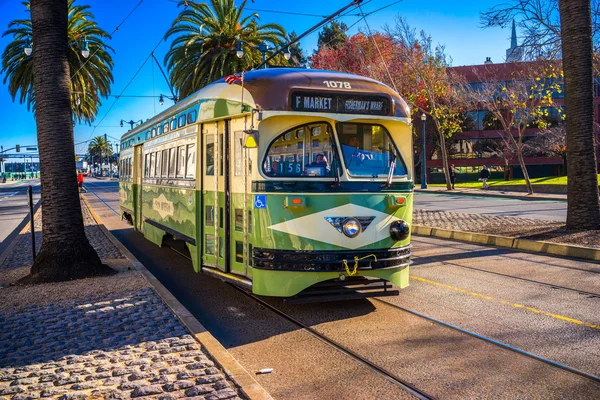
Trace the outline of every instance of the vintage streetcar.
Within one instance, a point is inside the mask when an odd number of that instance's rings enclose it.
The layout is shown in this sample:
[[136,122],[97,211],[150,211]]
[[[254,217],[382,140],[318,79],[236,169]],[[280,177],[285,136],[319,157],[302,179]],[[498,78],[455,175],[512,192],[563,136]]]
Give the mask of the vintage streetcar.
[[245,287],[257,295],[284,297],[293,302],[320,301],[398,294],[390,282],[402,289],[409,284],[410,244],[410,225],[412,221],[413,165],[412,134],[409,108],[403,99],[386,85],[361,76],[327,71],[283,68],[250,71],[212,83],[163,112],[123,135],[120,159],[120,202],[122,215],[151,242],[161,246],[166,238],[179,240],[188,248],[194,271],[207,273]]

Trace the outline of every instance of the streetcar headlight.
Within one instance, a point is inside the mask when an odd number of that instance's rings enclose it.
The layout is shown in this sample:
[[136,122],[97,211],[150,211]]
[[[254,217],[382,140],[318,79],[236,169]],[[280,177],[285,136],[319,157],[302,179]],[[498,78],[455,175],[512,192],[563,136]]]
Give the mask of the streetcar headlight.
[[390,226],[390,234],[391,238],[395,241],[400,241],[405,240],[408,236],[410,232],[410,228],[408,223],[402,220],[398,220],[393,222]]
[[355,237],[359,234],[361,230],[361,226],[358,220],[354,218],[348,218],[343,222],[342,229],[343,233],[347,236],[351,238]]

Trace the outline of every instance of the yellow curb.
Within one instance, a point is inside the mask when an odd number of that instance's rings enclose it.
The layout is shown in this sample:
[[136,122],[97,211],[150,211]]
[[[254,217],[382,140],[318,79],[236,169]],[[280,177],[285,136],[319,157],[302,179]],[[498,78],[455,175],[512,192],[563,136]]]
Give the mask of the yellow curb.
[[428,236],[474,243],[490,245],[537,253],[541,253],[583,259],[596,261],[600,261],[600,249],[592,248],[581,246],[554,243],[543,241],[536,241],[525,239],[520,239],[503,236],[468,232],[438,228],[434,228],[418,225],[412,225],[412,233],[419,236]]
[[222,345],[162,284],[151,272],[147,270],[125,246],[106,228],[85,197],[81,196],[92,216],[100,228],[113,244],[119,248],[132,264],[145,278],[163,301],[172,311],[186,328],[196,339],[225,373],[238,387],[241,392],[250,400],[273,400],[272,396],[256,381]]
[[[0,266],[2,265],[8,256],[17,244],[22,235],[26,233],[30,226],[30,219],[28,218],[29,214],[24,218],[28,221],[18,234],[14,237],[12,241],[9,245],[0,256]],[[35,222],[35,220],[41,211],[41,204],[35,212],[33,218]],[[34,206],[34,208],[41,202],[40,198]]]

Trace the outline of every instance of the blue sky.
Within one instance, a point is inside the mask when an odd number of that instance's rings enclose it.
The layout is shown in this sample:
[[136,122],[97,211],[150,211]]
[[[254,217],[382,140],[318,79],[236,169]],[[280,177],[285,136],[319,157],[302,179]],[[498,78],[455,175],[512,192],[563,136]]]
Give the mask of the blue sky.
[[[371,29],[377,30],[388,24],[393,24],[396,16],[403,15],[412,27],[428,32],[436,43],[446,44],[447,53],[453,58],[453,65],[467,65],[480,64],[489,56],[496,62],[503,62],[505,50],[509,45],[510,29],[479,29],[479,13],[500,2],[500,0],[464,0],[460,1],[434,0],[429,1],[405,0],[367,18]],[[109,45],[115,50],[112,93],[120,94],[167,30],[178,13],[177,3],[167,0],[145,0],[114,35]],[[128,129],[119,127],[120,120],[144,120],[151,117],[172,103],[167,99],[164,106],[159,106],[158,99],[146,98],[121,98],[116,102],[112,97],[104,100],[94,125],[75,125],[75,143],[103,134],[118,138]],[[25,145],[36,143],[36,128],[32,113],[27,110],[26,105],[13,102],[9,94],[2,75],[0,91],[0,113],[3,128],[0,134],[0,144],[6,149],[18,144]],[[327,2],[320,0],[306,0],[299,2],[267,0],[248,1],[246,8],[328,15],[347,4],[349,0],[334,0]],[[140,0],[78,0],[78,3],[90,5],[100,27],[110,33],[137,4]],[[122,95],[148,96],[171,93],[157,66],[149,60]],[[276,22],[282,25],[289,31],[303,32],[319,21],[317,17],[294,16],[268,12],[258,12],[262,22]],[[29,17],[19,0],[0,0],[0,28],[4,33],[10,21]],[[394,0],[366,0],[363,9],[367,13],[394,2]],[[316,48],[317,33],[313,33],[301,41],[302,48],[309,54]],[[162,41],[155,54],[161,64],[169,46],[168,42]],[[350,34],[367,28],[362,20],[350,30]],[[12,38],[8,37],[0,38],[0,50],[4,50]],[[349,26],[360,17],[348,16],[342,19]]]

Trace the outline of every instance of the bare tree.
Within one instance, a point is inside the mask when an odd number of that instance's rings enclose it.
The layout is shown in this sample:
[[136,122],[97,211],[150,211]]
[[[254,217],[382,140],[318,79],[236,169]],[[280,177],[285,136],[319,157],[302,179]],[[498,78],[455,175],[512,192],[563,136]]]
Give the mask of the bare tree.
[[462,131],[465,107],[467,103],[462,89],[465,85],[465,78],[449,70],[450,60],[443,45],[433,46],[431,37],[421,31],[419,35],[408,24],[403,18],[398,17],[394,28],[386,28],[387,34],[397,42],[393,49],[399,65],[403,67],[401,71],[394,71],[392,77],[395,85],[413,107],[413,113],[424,113],[430,117],[436,127],[447,189],[452,190],[449,173],[448,158],[446,140],[456,133]]
[[555,107],[552,97],[554,91],[560,90],[559,82],[560,78],[559,72],[554,64],[538,62],[532,63],[513,73],[510,81],[498,81],[499,72],[496,66],[489,66],[483,71],[473,70],[481,84],[480,86],[465,85],[465,91],[470,98],[471,103],[481,109],[489,110],[494,120],[500,123],[503,138],[516,155],[523,173],[529,194],[533,194],[533,190],[524,160],[523,149],[526,129],[531,127],[546,128],[548,123],[544,118],[549,107]]
[[[501,3],[480,14],[480,23],[482,27],[506,27],[516,20],[521,32],[521,46],[524,50],[524,56],[530,60],[536,60],[540,57],[551,58],[560,58],[562,53],[561,46],[561,27],[559,7],[559,0],[505,0]],[[596,50],[600,49],[600,0],[591,0],[592,15],[592,35]]]
[[542,131],[527,142],[528,152],[532,155],[537,155],[542,152],[544,155],[561,157],[565,173],[567,170],[567,149],[566,126],[563,124],[559,124]]

